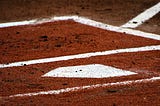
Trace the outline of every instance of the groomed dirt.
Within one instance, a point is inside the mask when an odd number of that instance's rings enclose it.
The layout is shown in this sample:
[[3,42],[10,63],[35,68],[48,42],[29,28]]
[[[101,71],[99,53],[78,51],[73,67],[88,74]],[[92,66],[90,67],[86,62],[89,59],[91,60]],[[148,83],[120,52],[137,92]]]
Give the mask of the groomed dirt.
[[[32,92],[48,90],[53,89],[59,89],[69,87],[81,86],[86,85],[96,84],[100,83],[117,82],[131,80],[146,78],[149,78],[154,76],[158,76],[160,75],[159,70],[159,57],[160,52],[156,51],[149,51],[151,52],[147,52],[131,53],[119,54],[104,56],[93,57],[85,59],[79,59],[64,61],[50,63],[31,65],[27,66],[19,67],[8,68],[0,69],[1,81],[1,95],[5,96],[13,94],[22,93]],[[119,77],[107,78],[94,79],[90,78],[47,78],[41,77],[41,76],[50,71],[54,69],[59,67],[70,66],[82,65],[86,65],[88,64],[102,64],[114,67],[131,71],[138,73],[138,74],[130,76]],[[62,84],[66,83],[66,85]]]
[[61,105],[70,106],[87,106],[85,105],[94,106],[100,106],[98,105],[105,106],[159,106],[160,96],[159,97],[160,91],[159,92],[160,87],[160,83],[159,81],[157,82],[156,80],[156,82],[141,84],[122,86],[118,86],[101,88],[90,90],[80,91],[78,92],[66,93],[58,95],[43,95],[39,96],[27,97],[5,99],[1,102],[2,106],[5,105],[7,106],[12,105],[23,105],[52,105],[57,106]]
[[[66,61],[62,61],[50,63],[32,65],[19,67],[5,68],[0,68],[0,105],[73,105],[71,106],[80,105],[92,105],[125,106],[143,106],[141,105],[150,106],[158,106],[160,103],[160,80],[154,82],[148,83],[135,84],[120,86],[113,86],[80,91],[76,92],[71,92],[58,95],[45,95],[29,97],[8,98],[7,96],[16,94],[52,90],[72,87],[106,83],[133,80],[160,76],[160,65],[159,67],[160,59],[160,51],[146,51],[148,52],[124,53],[104,56],[100,56],[83,59],[75,59]],[[159,45],[160,41],[153,40],[145,38],[108,31],[80,24],[71,20],[67,21],[62,21],[51,23],[47,23],[39,25],[17,26],[19,27],[0,28],[0,39],[0,64],[6,64],[13,62],[35,59],[68,55],[75,54],[92,52],[110,50],[125,48],[146,46],[153,45]],[[113,25],[120,25],[126,22],[141,12],[159,2],[158,0],[146,0],[148,1],[140,0],[133,1],[127,0],[84,0],[47,0],[43,1],[27,0],[0,0],[0,22],[16,21],[36,18],[60,15],[77,15],[84,16]],[[85,65],[88,64],[102,64],[139,73],[131,76],[115,77],[98,79],[86,78],[46,78],[41,76],[53,69],[66,66]],[[154,23],[158,22],[153,19]]]
[[[109,0],[44,0],[1,0],[0,3],[0,22],[4,22],[22,20],[26,20],[36,18],[46,17],[55,16],[71,15],[75,15],[84,16],[98,21],[113,25],[121,25],[127,22],[142,12],[146,9],[147,9],[159,2],[159,0]],[[159,20],[154,20],[157,21]]]
[[33,25],[23,26],[4,28],[0,28],[0,33],[3,37],[0,38],[0,54],[1,58],[0,63],[5,63],[5,64],[13,62],[29,60],[34,59],[44,58],[51,57],[62,56],[76,54],[92,52],[111,50],[118,49],[127,48],[140,47],[152,45],[156,45],[160,44],[160,41],[153,40],[145,38],[133,36],[134,35],[127,35],[122,33],[118,33],[104,30],[81,24],[75,22],[71,20],[67,21],[59,21],[50,23],[46,23],[38,25]]
[[[155,98],[159,98],[157,89],[159,88],[159,81],[154,82],[152,87],[144,83],[138,84],[136,90],[131,90],[126,87],[127,91],[123,91],[127,94],[125,96],[130,99],[128,102],[126,99],[115,99],[118,98],[124,98],[124,95],[120,92],[122,88],[118,89],[118,92],[112,95],[108,94],[103,95],[99,96],[98,91],[103,92],[102,88],[95,90],[88,91],[65,94],[59,95],[54,95],[31,97],[32,98],[31,102],[27,102],[30,97],[22,98],[16,98],[14,99],[10,98],[6,99],[2,97],[12,95],[19,93],[23,93],[43,91],[79,86],[104,83],[125,81],[138,79],[149,78],[160,75],[159,70],[159,62],[160,51],[149,51],[147,52],[124,53],[105,56],[101,56],[84,59],[79,59],[49,63],[32,65],[20,67],[4,68],[0,69],[1,87],[1,98],[2,104],[10,104],[14,103],[17,105],[23,103],[24,105],[33,104],[38,104],[44,100],[43,104],[55,104],[59,105],[69,103],[65,101],[62,101],[66,99],[66,95],[71,100],[80,97],[78,101],[82,104],[86,104],[88,100],[84,99],[87,95],[94,95],[89,102],[92,104],[97,104],[96,101],[103,104],[117,104],[122,105],[126,103],[136,104],[140,105],[145,104],[159,103],[155,100],[149,102],[148,100],[154,95]],[[160,44],[160,41],[153,40],[145,38],[128,35],[121,33],[117,33],[100,29],[77,23],[71,20],[67,21],[62,21],[37,25],[22,26],[5,28],[1,28],[0,33],[5,37],[1,38],[1,47],[1,63],[15,62],[18,61],[34,59],[38,58],[51,57],[81,53],[90,52],[119,49],[123,48],[145,46],[152,45],[156,45]],[[132,71],[138,73],[137,75],[118,77],[97,79],[87,78],[45,78],[41,76],[49,71],[58,67],[82,65],[91,64],[102,64],[112,66],[118,68]],[[68,104],[73,105],[78,104],[74,101]],[[53,102],[49,101],[54,98],[56,98]],[[110,101],[106,101],[105,98],[110,99]],[[134,88],[134,85],[130,85],[131,88]],[[142,86],[146,86],[145,91]],[[146,102],[144,102],[144,98],[147,98]],[[142,94],[144,95],[139,95],[138,93]],[[136,100],[131,102],[131,100]],[[83,94],[86,93],[86,96]],[[142,99],[135,99],[140,98]],[[116,100],[117,102],[113,101]]]

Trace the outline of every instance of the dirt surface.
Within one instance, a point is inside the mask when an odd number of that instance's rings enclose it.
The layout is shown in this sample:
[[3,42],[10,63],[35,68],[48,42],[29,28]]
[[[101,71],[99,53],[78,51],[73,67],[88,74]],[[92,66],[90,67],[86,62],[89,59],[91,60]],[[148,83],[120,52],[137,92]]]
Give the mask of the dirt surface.
[[[84,105],[87,103],[98,105],[100,104],[105,105],[107,104],[112,105],[122,105],[126,104],[137,105],[148,105],[153,104],[156,106],[159,102],[159,81],[148,83],[150,84],[143,83],[134,85],[114,86],[102,88],[93,89],[85,91],[72,92],[58,95],[44,95],[40,96],[12,98],[8,98],[8,96],[21,93],[25,93],[43,91],[53,90],[71,87],[90,85],[95,84],[99,84],[132,80],[135,80],[160,76],[159,70],[160,70],[159,64],[160,60],[160,51],[150,51],[146,52],[125,53],[103,56],[92,57],[83,59],[76,59],[42,64],[38,64],[26,66],[19,67],[3,68],[0,69],[0,93],[1,97],[0,99],[2,105],[17,105],[21,104],[26,105],[38,105],[43,101],[42,105]],[[137,47],[153,45],[159,45],[160,41],[129,35],[123,33],[119,33],[108,31],[77,23],[71,20],[67,21],[59,21],[50,23],[46,23],[38,25],[33,25],[3,28],[0,29],[0,34],[4,36],[0,38],[1,43],[0,47],[1,53],[0,52],[1,63],[6,63],[34,59],[60,56],[83,53],[90,52],[109,50],[132,47]],[[138,73],[138,74],[129,76],[115,77],[95,79],[93,78],[54,78],[40,77],[50,71],[56,68],[67,66],[86,65],[88,64],[101,64],[110,66]],[[124,98],[130,98],[127,100]],[[157,98],[156,100],[153,98]]]
[[[151,82],[153,83],[143,84],[145,85],[138,84],[130,86],[131,85],[123,86],[120,87],[120,86],[100,88],[92,90],[88,90],[71,93],[66,93],[59,95],[44,95],[40,96],[28,97],[5,99],[1,102],[2,106],[5,105],[5,106],[14,105],[17,103],[17,105],[25,104],[26,105],[38,105],[40,102],[42,106],[43,105],[53,105],[57,106],[61,105],[70,106],[87,106],[85,105],[94,106],[100,106],[98,105],[105,106],[149,106],[159,106],[160,96],[159,97],[160,91],[159,92],[160,86],[160,82]],[[110,92],[113,91],[115,92]]]
[[[150,52],[129,53],[105,56],[101,56],[84,59],[79,59],[64,61],[50,63],[31,65],[27,66],[19,67],[8,68],[0,69],[1,81],[1,95],[5,96],[20,93],[34,92],[47,90],[56,89],[79,86],[95,84],[101,83],[116,82],[131,80],[146,78],[149,78],[153,76],[160,76],[159,69],[159,57],[160,52],[158,51],[152,51]],[[50,78],[41,77],[41,76],[50,71],[54,69],[59,67],[70,66],[82,65],[93,64],[98,64],[96,63],[115,67],[121,69],[123,69],[131,71],[138,73],[139,74],[129,76],[108,78],[102,78],[98,79],[90,78]],[[66,85],[62,84],[66,83]]]
[[[0,22],[18,21],[23,20],[29,20],[29,19],[55,16],[74,15],[82,16],[90,18],[108,24],[119,26],[124,24],[145,10],[149,8],[159,2],[159,0],[109,0],[1,0],[0,3]],[[141,26],[140,30],[141,29],[144,31],[151,32],[159,34],[159,30],[150,31],[151,26],[152,28],[152,23],[147,23],[148,27],[144,26],[146,27]],[[156,23],[160,22],[159,21],[159,16],[155,19],[152,20]],[[160,29],[159,25],[156,29]]]
[[104,30],[97,28],[92,27],[85,25],[80,24],[70,20],[71,21],[62,21],[51,23],[46,23],[39,25],[22,26],[6,28],[1,28],[0,31],[0,35],[4,35],[0,39],[0,52],[1,58],[0,63],[9,63],[19,61],[23,61],[27,60],[43,58],[61,56],[84,53],[110,50],[126,48],[140,47],[152,45],[156,45],[160,44],[160,41],[153,40],[145,38],[133,36],[134,35],[125,35],[122,33],[118,33]]
[[[119,86],[112,86],[102,87],[94,89],[82,90],[74,92],[63,93],[58,95],[44,95],[28,97],[17,97],[9,98],[8,96],[17,94],[62,89],[73,87],[86,86],[86,85],[110,83],[116,82],[145,79],[160,76],[160,51],[156,50],[151,51],[126,53],[121,53],[109,55],[99,56],[81,59],[75,59],[41,64],[25,65],[20,67],[0,68],[0,105],[5,106],[16,105],[68,105],[73,106],[77,105],[84,106],[82,105],[109,106],[159,106],[160,102],[160,82],[159,80],[146,83],[144,82],[136,84],[123,85]],[[5,28],[0,28],[0,64],[8,64],[14,62],[51,57],[63,56],[77,54],[92,52],[139,47],[155,45],[160,45],[160,41],[126,34],[124,33],[118,33],[97,28],[77,23],[72,20],[66,21],[59,21],[37,25],[18,26]],[[73,15],[85,16],[98,21],[113,25],[117,25],[119,26],[125,23],[143,11],[159,2],[159,0],[91,0],[0,0],[0,22],[5,22],[25,20],[54,16]],[[114,67],[120,69],[122,69],[138,73],[134,75],[117,77],[103,78],[67,78],[41,77],[46,73],[59,67],[83,65],[87,65],[90,64],[101,64]],[[159,33],[159,24],[158,26],[159,18],[159,14],[136,29],[154,33]],[[78,70],[77,73],[81,73]]]

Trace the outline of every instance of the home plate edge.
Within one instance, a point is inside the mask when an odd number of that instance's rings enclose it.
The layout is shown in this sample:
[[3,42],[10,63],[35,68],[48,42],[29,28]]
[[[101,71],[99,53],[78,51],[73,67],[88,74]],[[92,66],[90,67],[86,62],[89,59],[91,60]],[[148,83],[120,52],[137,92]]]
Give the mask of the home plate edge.
[[42,76],[43,77],[57,77],[74,78],[104,78],[120,76],[127,76],[137,74],[137,73],[129,71],[116,68],[113,67],[100,64],[91,64],[87,65],[84,65],[74,66],[60,67],[52,70]]

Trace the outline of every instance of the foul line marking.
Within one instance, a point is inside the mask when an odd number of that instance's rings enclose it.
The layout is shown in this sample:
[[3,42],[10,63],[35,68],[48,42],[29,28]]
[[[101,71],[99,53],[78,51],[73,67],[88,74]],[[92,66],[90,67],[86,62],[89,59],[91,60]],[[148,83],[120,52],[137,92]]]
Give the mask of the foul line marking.
[[95,27],[100,28],[105,30],[114,31],[116,32],[129,34],[142,37],[148,38],[156,40],[160,40],[160,35],[149,33],[144,32],[136,30],[124,28],[123,27],[119,27],[106,24],[92,20],[84,17],[76,16],[60,16],[58,17],[53,17],[41,19],[37,19],[25,21],[14,22],[4,23],[0,23],[0,28],[15,26],[24,25],[33,25],[40,24],[48,22],[51,22],[65,20],[72,20],[79,23]]
[[160,45],[155,45],[157,46],[147,46],[143,47],[131,48],[120,49],[114,50],[104,51],[100,52],[96,52],[88,53],[80,54],[65,56],[58,57],[48,58],[41,59],[31,60],[19,62],[17,62],[6,64],[0,64],[0,68],[14,67],[17,66],[15,67],[20,66],[29,65],[42,63],[46,63],[53,62],[62,61],[74,59],[88,58],[90,57],[101,56],[114,54],[123,53],[136,52],[147,51],[156,50],[160,50]]
[[131,28],[135,28],[142,24],[143,23],[151,18],[155,15],[160,12],[160,2],[158,3],[152,7],[146,10],[131,20],[125,24],[120,27]]
[[158,80],[160,80],[160,77],[154,77],[146,79],[134,80],[126,81],[111,83],[99,84],[84,86],[75,87],[62,89],[56,90],[43,91],[39,92],[28,93],[20,94],[10,95],[9,98],[20,97],[34,96],[41,95],[49,95],[53,94],[56,95],[69,92],[74,92],[83,90],[92,89],[103,87],[113,86],[122,85],[127,85],[131,84],[144,83],[152,82]]

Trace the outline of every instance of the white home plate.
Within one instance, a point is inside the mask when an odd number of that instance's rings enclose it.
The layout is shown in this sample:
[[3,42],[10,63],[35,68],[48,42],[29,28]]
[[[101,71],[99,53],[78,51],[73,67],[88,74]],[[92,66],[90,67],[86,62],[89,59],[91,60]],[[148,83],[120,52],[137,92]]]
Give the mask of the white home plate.
[[132,72],[120,69],[119,69],[112,67],[99,64],[89,64],[91,65],[86,65],[74,66],[62,67],[52,70],[44,75],[42,76],[45,77],[65,77],[80,78],[105,78],[109,77],[122,76],[126,76],[130,75],[137,74],[137,73]]

